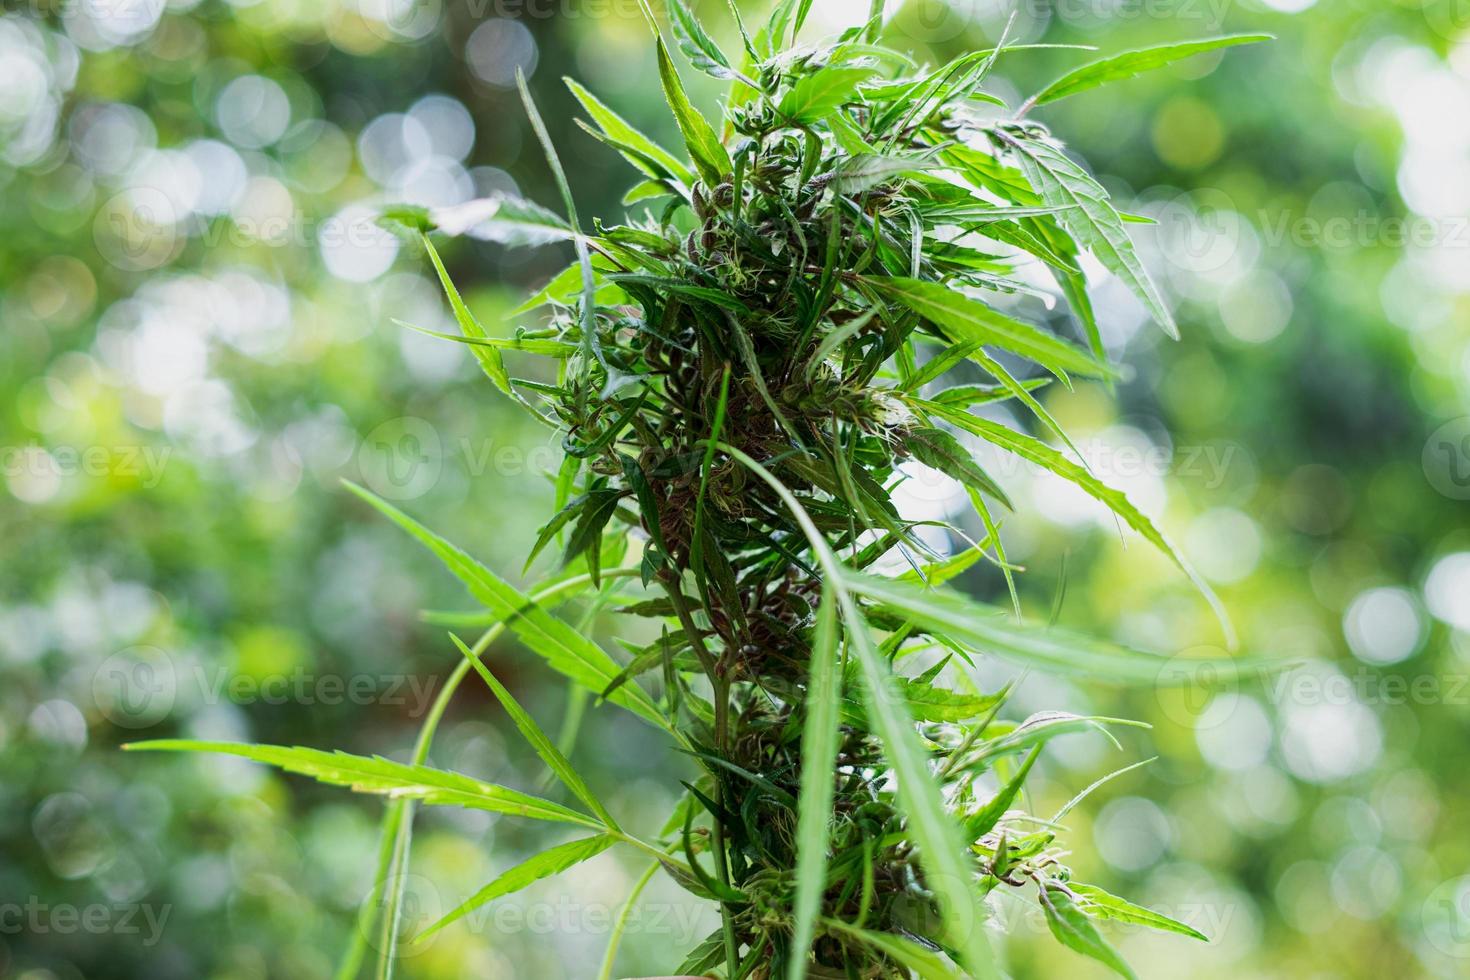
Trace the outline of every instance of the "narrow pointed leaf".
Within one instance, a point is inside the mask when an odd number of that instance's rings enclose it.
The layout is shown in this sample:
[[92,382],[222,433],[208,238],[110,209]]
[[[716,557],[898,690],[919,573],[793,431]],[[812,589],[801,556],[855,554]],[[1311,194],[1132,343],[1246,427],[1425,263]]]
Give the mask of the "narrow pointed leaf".
[[939,954],[902,936],[859,928],[835,919],[824,919],[823,924],[834,931],[854,938],[877,950],[909,970],[922,980],[955,980],[954,966]]
[[705,30],[683,0],[668,0],[667,5],[673,30],[679,47],[695,67],[716,78],[727,79],[735,77],[728,58]]
[[837,642],[836,601],[826,592],[819,607],[811,658],[801,752],[802,767],[796,846],[796,890],[792,950],[787,980],[801,980],[805,976],[809,950],[826,885],[826,874],[838,734],[838,721],[841,679],[837,664]]
[[557,778],[600,819],[612,830],[619,830],[615,820],[577,772],[566,757],[480,659],[456,636],[451,633],[451,639],[493,693],[521,734]]
[[421,941],[494,899],[517,892],[540,880],[560,873],[601,853],[619,840],[613,835],[603,834],[566,843],[545,851],[510,869],[488,884],[464,903],[417,935],[413,941]]
[[209,741],[159,740],[125,745],[129,751],[185,751],[230,754],[266,764],[328,784],[396,799],[415,799],[431,805],[451,805],[550,821],[596,826],[594,819],[555,803],[459,774],[420,765],[406,765],[378,757],[364,757],[341,752],[327,752],[310,748]]
[[1136,975],[1098,931],[1096,926],[1064,887],[1047,885],[1040,888],[1040,902],[1048,924],[1055,938],[1061,943],[1074,951],[1098,961],[1128,980],[1137,980]]
[[[442,539],[396,508],[360,487],[348,482],[347,487],[431,550],[469,590],[471,594],[494,614],[505,619],[512,630],[531,650],[544,658],[551,667],[595,693],[601,693],[621,672],[619,664],[589,639],[546,611],[534,601],[505,582],[457,547]],[[667,728],[668,724],[646,692],[636,684],[624,684],[609,699],[657,726]]]
[[[849,571],[844,577],[848,588],[882,607],[909,619],[918,627],[935,630],[985,654],[1063,674],[1089,676],[1119,684],[1161,684],[1161,673],[1171,660],[1060,629],[1016,624],[1003,610],[973,601],[948,590],[927,590],[908,583]],[[1219,671],[1222,677],[1244,677],[1260,671],[1264,665],[1258,661],[1203,658],[1197,662],[1203,668]]]
[[993,829],[1000,820],[1011,808],[1042,749],[1038,746],[1033,748],[1017,771],[995,796],[983,807],[965,821],[965,838],[972,842],[977,840]]
[[1128,500],[1122,492],[1109,487],[1085,469],[1043,442],[996,422],[962,411],[940,407],[934,412],[937,416],[1058,475],[1077,486],[1104,505],[1168,557],[1182,570],[1213,609],[1231,647],[1235,646],[1235,633],[1225,609],[1212,588],[1152,522]]
[[954,818],[945,808],[938,783],[934,780],[925,749],[900,691],[895,690],[887,660],[873,645],[867,622],[847,589],[847,573],[800,502],[782,482],[744,452],[722,443],[721,448],[764,481],[781,499],[805,534],[826,576],[825,588],[834,589],[849,645],[863,680],[864,705],[898,783],[898,802],[908,821],[907,832],[918,848],[921,864],[940,905],[945,940],[960,952],[963,964],[977,980],[988,980],[998,975],[983,923],[984,913],[976,887],[977,871]]
[[976,490],[989,494],[1007,508],[1012,510],[1012,504],[1002,488],[975,462],[972,454],[950,433],[940,429],[923,427],[911,430],[904,439],[904,446],[921,462]]
[[971,341],[999,347],[1032,360],[1060,376],[1069,373],[1095,377],[1109,377],[1113,372],[1084,350],[1051,335],[1032,325],[1015,319],[940,283],[900,277],[868,277],[863,281],[891,300],[900,303],[935,325],[953,342]]
[[574,80],[566,77],[565,83],[604,134],[617,146],[629,148],[634,153],[625,155],[632,164],[652,176],[657,176],[650,168],[639,162],[639,157],[647,158],[686,184],[693,184],[696,175],[686,165],[630,124],[622,117],[599,100],[590,92]]
[[1173,316],[1139,259],[1118,212],[1105,189],[1090,175],[1053,144],[1000,131],[1004,142],[1013,149],[1027,179],[1049,206],[1067,209],[1058,213],[1057,219],[1075,239],[1138,296],[1153,317],[1170,337],[1177,339],[1180,334]]
[[1070,882],[1067,887],[1081,900],[1088,914],[1094,918],[1103,918],[1180,934],[1208,943],[1209,937],[1189,925],[1111,894],[1096,886],[1077,882]]
[[733,164],[716,131],[691,103],[658,29],[657,23],[647,5],[646,0],[639,0],[644,16],[655,38],[658,69],[665,97],[671,109],[697,170],[707,186],[714,187],[733,171]]
[[[465,337],[478,340],[487,338],[487,332],[467,307],[445,268],[435,248],[425,233],[420,233],[420,240],[431,260],[457,323]],[[499,350],[493,347],[475,345],[470,348],[484,372],[501,391],[507,394],[512,394],[511,382]]]
[[1274,36],[1266,34],[1244,34],[1225,36],[1190,42],[1161,45],[1118,54],[1081,67],[1072,71],[1053,82],[1031,100],[1034,105],[1043,105],[1116,80],[1130,79],[1201,53],[1233,46],[1273,40]]

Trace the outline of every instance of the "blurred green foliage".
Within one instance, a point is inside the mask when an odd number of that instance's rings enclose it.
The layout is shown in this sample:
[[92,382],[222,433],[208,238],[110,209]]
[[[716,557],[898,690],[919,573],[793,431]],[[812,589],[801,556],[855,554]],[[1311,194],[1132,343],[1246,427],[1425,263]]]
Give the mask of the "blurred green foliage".
[[[397,328],[394,319],[445,330],[452,323],[420,256],[370,225],[371,208],[391,201],[443,205],[513,185],[542,203],[555,200],[510,84],[526,69],[587,213],[616,214],[621,162],[578,129],[560,75],[576,75],[642,128],[668,130],[635,8],[614,2],[34,0],[0,16],[0,392],[0,974],[24,977],[330,977],[368,886],[379,806],[221,760],[121,756],[128,738],[175,734],[326,746],[403,757],[434,687],[458,657],[418,610],[464,608],[458,587],[337,488],[341,476],[367,483],[514,576],[545,514],[559,447],[506,406],[460,349]],[[1197,677],[1178,694],[1139,697],[1029,676],[1015,706],[1141,716],[1157,726],[1116,752],[1099,740],[1066,740],[1037,767],[1043,810],[1100,774],[1154,752],[1160,760],[1105,786],[1069,818],[1079,874],[1158,906],[1216,937],[1210,946],[1120,929],[1117,944],[1144,976],[1464,976],[1470,966],[1470,803],[1462,776],[1470,716],[1470,98],[1470,18],[1455,0],[950,0],[916,0],[895,11],[887,35],[933,61],[996,41],[1013,13],[1012,39],[1096,45],[1106,51],[1229,31],[1272,31],[1276,44],[1195,62],[1030,114],[1066,134],[1125,205],[1156,220],[1135,233],[1180,314],[1183,343],[1161,340],[1120,286],[1099,310],[1108,344],[1133,373],[1116,395],[1083,386],[1048,401],[1099,473],[1155,513],[1227,599],[1248,651],[1302,664],[1286,675],[1224,691]],[[1031,613],[1046,615],[1064,581],[1061,620],[1168,653],[1219,642],[1218,630],[1165,564],[1051,480],[1002,466],[1013,495],[1033,501],[1004,529]],[[572,877],[507,901],[402,964],[407,977],[589,976],[621,899],[641,869],[606,854]],[[426,921],[546,841],[479,815],[421,816],[410,895]],[[620,812],[655,821],[688,767],[639,729],[592,709],[577,757]],[[450,709],[435,761],[517,786],[539,777],[498,708],[468,686]],[[482,321],[513,330],[508,311],[567,260],[555,247],[517,255],[464,243],[448,259]],[[709,931],[708,912],[658,889],[646,892],[620,968],[653,970]],[[508,642],[492,654],[498,674],[547,725],[564,714],[565,694]],[[1090,968],[1016,918],[1008,951],[1017,976],[1088,976]],[[1002,59],[1017,104],[1061,71],[1075,51]],[[846,26],[857,14],[837,1],[816,4],[812,32]],[[964,506],[939,479],[914,509]],[[969,588],[1002,597],[999,576],[976,571]],[[705,21],[732,33],[724,4],[704,3]],[[596,625],[610,642],[627,627],[604,615]]]

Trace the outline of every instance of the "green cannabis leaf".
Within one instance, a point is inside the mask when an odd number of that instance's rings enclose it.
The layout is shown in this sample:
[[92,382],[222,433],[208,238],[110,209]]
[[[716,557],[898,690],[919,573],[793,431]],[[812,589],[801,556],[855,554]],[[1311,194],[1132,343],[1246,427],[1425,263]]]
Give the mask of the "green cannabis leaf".
[[[473,646],[456,638],[444,700],[474,672],[547,768],[544,792],[565,794],[566,804],[425,766],[440,700],[408,765],[302,748],[162,741],[134,748],[229,753],[388,799],[375,890],[409,866],[415,804],[472,807],[592,830],[509,868],[428,930],[450,928],[478,907],[624,844],[651,862],[635,894],[658,872],[719,909],[722,926],[671,969],[720,977],[998,978],[984,896],[1000,888],[1037,904],[1060,944],[1132,976],[1098,926],[1111,920],[1201,938],[1191,927],[1070,878],[1058,825],[1018,810],[1036,760],[1056,738],[1113,738],[1138,726],[1127,720],[1048,711],[1011,719],[1010,688],[985,690],[979,665],[989,658],[1108,684],[1158,685],[1164,657],[1026,621],[996,515],[1021,505],[971,449],[982,441],[1074,483],[1174,560],[1217,610],[1219,603],[1153,521],[1081,463],[1041,389],[1120,375],[1106,360],[1081,258],[1086,252],[1133,291],[1170,335],[1179,334],[1168,305],[1137,257],[1120,207],[1051,134],[1021,119],[1029,109],[1204,52],[1264,39],[1242,34],[1108,57],[1063,76],[1001,122],[977,122],[975,104],[1004,105],[983,89],[997,60],[1036,48],[1001,44],[928,68],[876,43],[883,4],[839,36],[797,45],[811,0],[782,0],[753,34],[731,3],[740,48],[722,48],[684,0],[666,3],[675,44],[693,67],[731,85],[718,124],[695,109],[647,0],[639,0],[680,149],[663,148],[571,79],[586,133],[632,167],[626,221],[586,223],[524,78],[518,88],[561,197],[561,213],[507,194],[449,209],[391,208],[383,215],[421,244],[444,289],[460,334],[433,334],[468,346],[495,387],[560,432],[564,457],[525,568],[552,567],[541,584],[522,590],[388,502],[351,490],[433,553],[484,612],[434,614],[434,622],[488,628]],[[668,734],[690,772],[679,807],[654,838],[627,832],[572,762],[571,740],[546,733],[480,656],[507,632],[572,684],[579,705],[613,704]],[[480,323],[458,293],[431,235],[564,250],[566,266],[512,315],[536,320],[511,332]],[[916,472],[911,460],[946,474],[968,491],[984,533],[906,514],[896,491]],[[951,583],[985,563],[1000,570],[1015,613],[969,600]],[[589,636],[590,616],[608,607],[654,628],[610,653]],[[1035,269],[1049,270],[1070,317],[1039,301]],[[1036,433],[971,409],[1011,402]],[[396,937],[402,893],[387,892],[380,928]],[[1223,678],[1260,667],[1227,657],[1207,665]],[[620,919],[599,975],[615,976]],[[553,601],[583,605],[581,621],[551,612]],[[358,940],[343,961],[346,980],[365,954]],[[512,373],[521,359],[542,359],[546,370]],[[391,940],[378,975],[393,972]]]

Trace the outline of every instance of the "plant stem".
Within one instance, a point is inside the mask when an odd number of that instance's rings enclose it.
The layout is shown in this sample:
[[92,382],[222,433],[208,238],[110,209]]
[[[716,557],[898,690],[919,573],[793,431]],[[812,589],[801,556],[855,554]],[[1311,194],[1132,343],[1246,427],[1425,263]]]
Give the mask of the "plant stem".
[[[718,664],[708,649],[684,598],[681,581],[666,574],[660,578],[691,645],[710,679],[714,698],[716,751],[725,756],[728,731],[729,685],[720,675]],[[720,902],[724,943],[728,974],[733,977],[740,963],[732,916],[726,903]],[[723,824],[717,816],[713,821],[713,850],[717,875],[724,886],[731,886],[725,843]],[[715,782],[716,801],[722,808],[725,803],[723,783],[718,773],[710,770]]]

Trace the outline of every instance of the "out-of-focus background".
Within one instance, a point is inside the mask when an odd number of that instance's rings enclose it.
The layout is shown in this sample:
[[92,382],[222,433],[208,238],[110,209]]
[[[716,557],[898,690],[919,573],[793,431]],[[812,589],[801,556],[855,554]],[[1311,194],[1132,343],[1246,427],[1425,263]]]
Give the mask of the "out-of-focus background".
[[[418,611],[467,607],[455,583],[339,488],[341,477],[365,482],[513,578],[546,513],[559,444],[499,397],[460,348],[400,329],[393,318],[444,330],[452,324],[423,256],[370,224],[383,203],[452,204],[508,187],[551,206],[557,198],[512,86],[518,68],[530,78],[585,212],[614,217],[631,172],[577,127],[562,75],[574,75],[645,130],[670,137],[644,28],[628,0],[33,0],[0,15],[0,977],[330,978],[369,883],[381,804],[241,763],[120,754],[124,740],[173,734],[290,743],[403,757],[456,654]],[[1078,875],[1192,922],[1215,938],[1209,945],[1115,929],[1114,939],[1144,977],[1318,978],[1470,976],[1470,149],[1470,3],[1452,0],[915,0],[892,5],[888,39],[930,62],[994,43],[1013,14],[1012,39],[1092,44],[1105,51],[1235,31],[1271,31],[1278,42],[1206,57],[1034,113],[1086,156],[1126,208],[1158,219],[1136,236],[1181,316],[1183,343],[1166,342],[1115,284],[1100,308],[1110,348],[1134,373],[1117,391],[1054,392],[1049,403],[1100,473],[1158,516],[1229,603],[1248,651],[1303,664],[1288,674],[1221,690],[1189,676],[1179,693],[1117,691],[1030,676],[1014,710],[1067,707],[1149,719],[1153,732],[1058,741],[1039,767],[1032,804],[1048,813],[1101,774],[1155,753],[1159,761],[1107,784],[1067,819]],[[1065,569],[1064,622],[1172,654],[1220,642],[1207,612],[1166,563],[1056,483],[1015,467],[1004,474],[1027,506],[1005,528],[1030,612],[1045,618]],[[588,977],[639,866],[613,851],[564,878],[501,901],[401,964],[405,977]],[[424,923],[551,838],[516,821],[446,810],[420,816],[408,914]],[[574,758],[626,824],[655,834],[688,766],[654,733],[594,708]],[[476,684],[449,709],[432,760],[485,778],[533,788],[538,764]],[[447,261],[483,322],[509,334],[509,310],[568,260],[557,248],[512,253],[470,242],[446,245]],[[659,884],[639,904],[616,975],[664,972],[712,928],[708,910]],[[1007,950],[1017,977],[1100,976],[1016,909]],[[564,713],[564,686],[508,641],[491,652],[498,673],[550,729]],[[992,87],[1013,105],[1089,54],[1053,49],[1003,57]],[[866,3],[817,0],[810,35],[849,27]],[[911,506],[962,508],[942,481],[922,482]],[[724,3],[698,5],[715,35],[734,34]],[[981,596],[1004,595],[993,574],[978,571],[965,586]],[[685,71],[706,108],[722,93]],[[619,625],[604,615],[592,627],[611,648]]]

